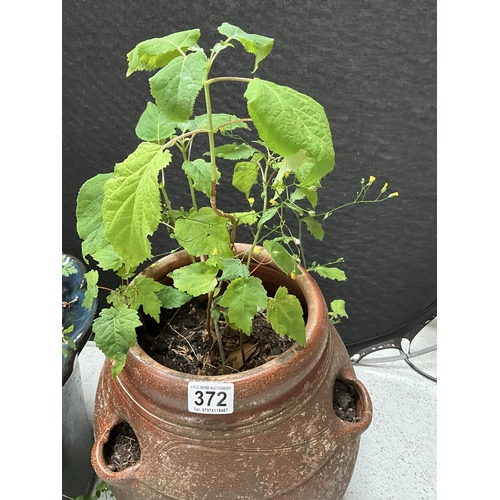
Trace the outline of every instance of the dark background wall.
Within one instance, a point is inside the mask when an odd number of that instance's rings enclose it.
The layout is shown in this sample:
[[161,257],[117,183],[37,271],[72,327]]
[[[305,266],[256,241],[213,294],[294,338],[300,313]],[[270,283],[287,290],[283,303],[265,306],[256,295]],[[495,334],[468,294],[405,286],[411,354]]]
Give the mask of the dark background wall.
[[[386,182],[401,196],[380,204],[356,206],[342,210],[328,220],[324,241],[310,241],[308,259],[326,263],[343,255],[348,281],[341,283],[318,279],[328,302],[338,297],[346,300],[349,317],[337,327],[348,348],[375,338],[383,339],[421,313],[436,299],[436,1],[411,0],[237,1],[194,0],[190,2],[110,0],[64,0],[63,5],[63,216],[62,251],[81,257],[81,249],[75,226],[75,199],[82,183],[99,172],[111,172],[115,163],[123,161],[139,143],[133,129],[149,98],[148,73],[139,73],[126,78],[126,53],[142,40],[192,28],[201,28],[200,45],[208,49],[221,38],[216,28],[226,21],[248,31],[276,38],[272,53],[261,63],[256,76],[286,85],[313,97],[323,105],[329,119],[336,152],[336,167],[322,185],[319,210],[353,200],[361,178],[377,177],[374,192]],[[254,58],[238,47],[225,51],[218,59],[216,73],[250,76]],[[213,86],[215,111],[222,97],[235,96],[233,113],[246,116],[245,104],[240,97],[243,88],[230,84]],[[173,248],[170,240],[160,238],[154,242],[155,253]]]

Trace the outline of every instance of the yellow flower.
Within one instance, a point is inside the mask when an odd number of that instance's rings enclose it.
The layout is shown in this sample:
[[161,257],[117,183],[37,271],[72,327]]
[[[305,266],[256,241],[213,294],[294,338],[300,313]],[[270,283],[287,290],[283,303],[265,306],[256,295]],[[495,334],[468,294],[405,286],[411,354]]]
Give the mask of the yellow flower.
[[380,192],[381,193],[383,193],[387,190],[388,184],[389,183],[385,183],[383,187]]
[[285,172],[284,177],[287,178],[289,177],[290,173],[291,172]]
[[254,247],[253,253],[257,255],[259,255],[261,253],[259,248],[257,246],[255,249]]
[[256,200],[252,197],[248,198],[248,201],[251,207],[252,207],[255,201]]
[[376,177],[372,176],[370,176],[369,181],[370,185],[372,183],[376,180]]
[[290,277],[292,280],[296,279],[296,274],[293,272],[291,272]]
[[387,197],[390,198],[399,196],[399,193],[398,192],[394,192],[392,193]]
[[270,203],[272,206],[276,205],[276,201],[273,197],[270,201]]
[[217,255],[218,253],[218,249],[216,248],[214,248],[212,252],[212,255]]

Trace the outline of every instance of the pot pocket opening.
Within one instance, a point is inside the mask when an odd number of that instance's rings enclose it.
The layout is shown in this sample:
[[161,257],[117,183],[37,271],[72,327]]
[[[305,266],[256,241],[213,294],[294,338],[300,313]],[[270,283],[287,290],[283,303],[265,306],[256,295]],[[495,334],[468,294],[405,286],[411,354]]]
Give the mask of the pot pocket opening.
[[137,464],[140,460],[141,453],[138,439],[132,427],[126,422],[121,422],[114,427],[110,432],[108,440],[103,447],[104,456],[107,463],[107,469],[111,472],[118,472],[124,470]]
[[358,410],[358,406],[359,397],[352,384],[348,381],[337,379],[334,384],[333,391],[333,408],[337,417],[346,422],[358,422],[360,418]]

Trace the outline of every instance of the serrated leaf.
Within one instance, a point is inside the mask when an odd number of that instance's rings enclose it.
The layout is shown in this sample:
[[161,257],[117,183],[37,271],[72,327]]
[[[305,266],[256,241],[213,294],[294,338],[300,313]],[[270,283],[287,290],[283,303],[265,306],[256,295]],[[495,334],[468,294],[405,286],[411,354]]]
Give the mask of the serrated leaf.
[[237,225],[241,225],[244,224],[248,225],[252,225],[256,223],[258,219],[258,214],[253,210],[246,212],[233,212],[231,215],[236,218],[237,222]]
[[296,296],[289,294],[286,287],[279,287],[274,298],[270,298],[267,307],[267,318],[276,333],[288,336],[300,344],[305,347],[306,343],[306,336],[305,325],[303,315],[303,310],[300,302]]
[[310,233],[317,239],[321,241],[323,239],[324,235],[324,231],[322,225],[315,218],[311,217],[307,217],[302,220],[306,223],[306,226]]
[[94,300],[98,295],[98,286],[97,286],[99,275],[96,270],[90,270],[84,274],[86,281],[87,288],[86,286],[85,296],[84,300],[82,304],[85,308],[89,309],[92,307]]
[[173,287],[169,286],[165,286],[157,295],[162,304],[163,307],[167,309],[172,309],[180,307],[185,304],[191,300],[192,296]]
[[157,295],[165,286],[151,278],[139,274],[134,280],[126,289],[125,293],[127,298],[129,307],[133,309],[138,310],[142,306],[144,312],[159,322],[160,309],[162,304]]
[[218,267],[208,266],[206,262],[197,262],[177,269],[168,275],[174,280],[174,286],[178,289],[196,297],[208,293],[214,289],[217,284]]
[[314,208],[317,205],[318,199],[316,187],[312,186],[308,188],[302,187],[303,188],[298,188],[291,194],[290,200],[293,202],[306,198]]
[[[193,187],[210,198],[212,193],[212,168],[210,163],[201,159],[197,159],[193,161],[185,161],[182,166],[183,170],[193,183]],[[216,180],[220,180],[220,171],[216,168]]]
[[[247,144],[243,143],[238,143],[234,142],[234,143],[222,145],[215,148],[215,153],[216,157],[225,159],[230,160],[237,160],[250,158],[257,151]],[[211,153],[206,153],[207,156]]]
[[276,208],[271,208],[264,211],[258,223],[258,227],[262,226],[266,222],[274,217],[278,211],[279,210],[275,207]]
[[[212,124],[214,129],[218,129],[229,122],[236,122],[224,126],[224,131],[231,131],[240,128],[249,130],[249,126],[244,121],[236,121],[240,119],[234,115],[221,113],[214,113],[212,116]],[[203,114],[195,117],[191,120],[184,123],[182,128],[186,131],[203,130],[207,130],[209,126],[208,121],[207,114]]]
[[76,210],[77,230],[79,237],[83,240],[82,245],[82,256],[88,264],[88,261],[84,258],[88,255],[92,255],[109,244],[104,233],[105,229],[102,214],[102,204],[104,196],[104,186],[107,181],[113,177],[113,172],[106,174],[99,174],[88,180],[83,184],[78,193]]
[[169,119],[175,122],[183,122],[189,119],[193,111],[195,100],[204,83],[207,60],[203,52],[193,52],[184,57],[174,59],[150,79],[151,93],[155,99],[158,106]]
[[228,219],[217,215],[210,207],[203,207],[198,211],[192,210],[185,219],[177,219],[174,232],[175,237],[181,246],[183,246],[188,253],[194,256],[208,255],[215,253],[223,257],[233,257],[231,246],[229,233],[227,229]]
[[233,259],[227,258],[222,260],[222,274],[219,278],[219,281],[232,281],[238,278],[242,278],[247,279],[250,277],[250,273],[249,268],[245,265],[238,259],[234,258]]
[[247,198],[249,198],[251,188],[255,185],[258,176],[259,166],[257,162],[253,161],[247,162],[240,162],[235,165],[232,179],[232,183],[235,188],[244,193]]
[[294,275],[296,276],[302,274],[301,270],[298,266],[296,259],[291,255],[288,252],[280,243],[274,240],[268,240],[263,243],[263,246],[270,255],[276,264],[282,271],[288,275]]
[[333,318],[334,319],[338,319],[342,317],[348,318],[348,316],[345,309],[345,301],[341,299],[336,299],[330,303],[331,313],[329,313]]
[[99,250],[93,254],[94,259],[96,260],[100,268],[104,270],[112,270],[118,272],[122,267],[124,263],[122,259],[109,243],[107,246]]
[[332,280],[345,281],[347,278],[345,272],[341,269],[317,265],[308,270],[315,272],[321,276]]
[[78,269],[76,267],[75,263],[68,258],[65,254],[62,254],[62,276],[67,277],[73,274],[77,274],[78,273]]
[[248,34],[241,29],[235,26],[225,22],[218,29],[219,32],[231,39],[235,39],[241,43],[247,52],[254,54],[256,57],[255,65],[253,71],[254,73],[256,71],[260,62],[269,54],[273,47],[274,39],[260,35],[254,34]]
[[249,336],[252,332],[252,320],[258,312],[266,307],[267,301],[267,293],[260,279],[251,276],[249,279],[238,278],[230,283],[223,295],[220,303],[222,307],[228,308],[227,315],[229,322]]
[[115,176],[107,181],[104,189],[103,218],[106,227],[105,234],[107,239],[123,260],[127,270],[136,267],[147,259],[151,257],[151,245],[147,237],[153,234],[159,223],[161,216],[161,209],[158,178],[159,170],[169,164],[171,160],[171,155],[169,151],[163,151],[161,146],[151,143],[141,143],[136,150],[123,162],[115,165]]
[[300,93],[288,87],[280,86],[271,82],[255,78],[250,82],[244,95],[248,101],[248,110],[261,139],[275,152],[284,157],[296,155],[301,150],[306,151],[307,161],[297,170],[296,174],[301,186],[308,187],[319,184],[322,178],[333,169],[335,158],[329,123],[323,108],[320,104],[310,97]]
[[96,346],[101,350],[108,359],[112,360],[112,377],[116,377],[124,367],[128,350],[137,343],[136,330],[141,324],[137,311],[130,309],[125,306],[117,308],[113,307],[101,310],[99,317],[94,320],[93,326]]
[[190,48],[195,46],[200,36],[200,29],[194,29],[185,31],[174,33],[162,38],[155,38],[141,42],[131,51],[127,54],[128,66],[127,76],[138,70],[153,70],[164,67],[173,59],[179,57]]
[[176,124],[170,120],[168,118],[154,103],[148,102],[145,110],[142,114],[135,129],[136,135],[143,141],[155,142],[161,144],[170,136],[175,133]]

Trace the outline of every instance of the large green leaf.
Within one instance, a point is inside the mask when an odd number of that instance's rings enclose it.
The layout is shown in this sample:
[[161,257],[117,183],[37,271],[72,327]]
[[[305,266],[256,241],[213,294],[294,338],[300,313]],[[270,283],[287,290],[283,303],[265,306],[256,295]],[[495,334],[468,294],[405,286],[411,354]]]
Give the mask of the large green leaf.
[[[194,188],[203,193],[210,198],[212,193],[212,167],[210,163],[201,159],[197,159],[193,161],[185,161],[182,166],[183,170],[190,179],[192,180]],[[216,169],[216,180],[218,181],[220,177],[220,173],[218,169]]]
[[192,297],[192,296],[173,287],[169,286],[165,286],[157,295],[161,302],[163,307],[167,309],[172,309],[180,307],[188,302]]
[[230,237],[227,227],[228,219],[217,215],[210,207],[203,207],[199,211],[193,210],[183,219],[181,218],[177,219],[174,232],[177,240],[185,249],[191,255],[198,256],[214,254],[218,254],[222,257],[233,257],[230,241]]
[[337,268],[324,266],[320,265],[315,265],[308,270],[318,273],[321,276],[332,280],[345,281],[347,278],[345,272],[342,270]]
[[135,267],[151,257],[151,245],[147,237],[154,233],[160,221],[161,209],[158,179],[158,172],[171,161],[171,155],[169,151],[163,151],[161,146],[151,143],[141,143],[136,150],[123,162],[115,165],[115,176],[106,183],[104,191],[103,212],[103,218],[106,228],[105,234],[107,239],[122,258],[128,270]]
[[268,252],[271,256],[276,264],[282,271],[288,275],[298,275],[302,273],[299,267],[295,258],[291,255],[288,252],[280,243],[274,240],[268,240],[263,242],[263,246]]
[[196,98],[204,83],[207,62],[206,57],[203,52],[197,51],[186,56],[174,59],[150,79],[151,93],[155,99],[157,104],[169,119],[175,122],[183,122],[189,119],[193,112],[194,105]]
[[80,189],[77,198],[76,216],[77,222],[77,231],[79,236],[82,240],[82,253],[84,260],[87,255],[91,255],[109,245],[104,233],[105,229],[102,214],[102,206],[104,195],[104,186],[107,181],[113,177],[112,172],[107,174],[99,174],[86,181]]
[[248,200],[250,195],[250,191],[252,187],[253,187],[257,180],[259,168],[259,164],[253,160],[248,162],[240,162],[235,165],[232,179],[232,183],[235,188],[244,193]]
[[[249,83],[245,95],[248,101],[248,111],[260,136],[273,151],[285,157],[294,156],[291,162],[302,187],[308,187],[319,184],[322,178],[334,168],[334,152],[329,123],[323,108],[320,104],[310,97],[300,93],[288,87],[280,86],[274,83],[256,78]],[[297,160],[304,157],[302,153],[297,155],[301,150],[305,151],[305,160],[303,164],[299,166]]]
[[162,38],[155,38],[141,42],[131,51],[127,54],[128,64],[127,76],[138,70],[153,70],[164,67],[172,60],[180,56],[190,48],[196,46],[198,40],[200,36],[200,29],[194,29],[185,31],[174,33]]
[[134,280],[126,289],[125,293],[128,301],[128,305],[133,309],[138,310],[142,306],[144,312],[159,322],[160,311],[162,304],[161,300],[158,298],[157,293],[163,290],[164,285],[151,278],[139,274]]
[[128,350],[137,343],[136,333],[135,329],[142,324],[136,311],[123,305],[117,308],[113,307],[101,311],[99,317],[94,320],[93,327],[96,345],[113,364],[112,371],[113,378],[118,375],[124,367]]
[[269,299],[267,307],[267,318],[276,333],[282,335],[286,335],[298,342],[301,346],[306,346],[306,333],[302,307],[297,297],[288,293],[287,287],[280,287],[277,291],[274,298]]
[[217,279],[218,267],[211,266],[204,262],[197,262],[178,269],[168,275],[174,280],[174,286],[179,290],[193,296],[197,296],[208,293],[216,287],[217,283]]
[[164,142],[166,138],[171,136],[175,131],[175,123],[168,119],[154,103],[148,102],[146,109],[141,116],[135,130],[138,137],[144,141],[155,142],[159,144]]
[[[239,128],[250,129],[246,122],[238,121],[240,119],[234,115],[221,113],[214,113],[212,116],[212,125],[214,129],[219,129],[225,124],[229,123],[230,124],[223,126],[223,131],[231,131]],[[207,114],[203,114],[195,117],[181,125],[181,129],[184,131],[207,130],[209,126]]]
[[91,308],[94,300],[98,295],[98,286],[97,286],[99,275],[96,270],[90,270],[84,274],[86,280],[87,288],[85,292],[84,299],[82,306],[87,308],[87,310]]
[[[237,160],[250,158],[257,151],[247,144],[239,144],[235,142],[234,143],[222,145],[215,148],[215,153],[216,157],[231,160]],[[208,155],[211,153],[205,153]]]
[[303,219],[303,222],[305,222],[307,228],[312,235],[317,239],[321,241],[323,240],[324,234],[324,230],[320,222],[319,222],[313,217],[307,217]]
[[260,62],[269,54],[273,47],[274,39],[260,35],[254,34],[248,34],[238,27],[224,22],[218,29],[220,33],[226,36],[230,39],[234,39],[240,42],[247,52],[254,54],[256,57],[255,65],[253,71],[254,73],[256,71]]
[[230,284],[224,293],[220,302],[220,306],[228,308],[227,316],[229,323],[249,336],[252,332],[252,320],[258,312],[266,307],[267,301],[267,293],[260,279],[253,277],[247,279],[239,278],[230,283]]
[[236,258],[226,258],[222,260],[222,275],[218,278],[220,282],[225,281],[232,281],[238,278],[242,278],[247,279],[250,277],[250,273],[249,269],[240,259]]

